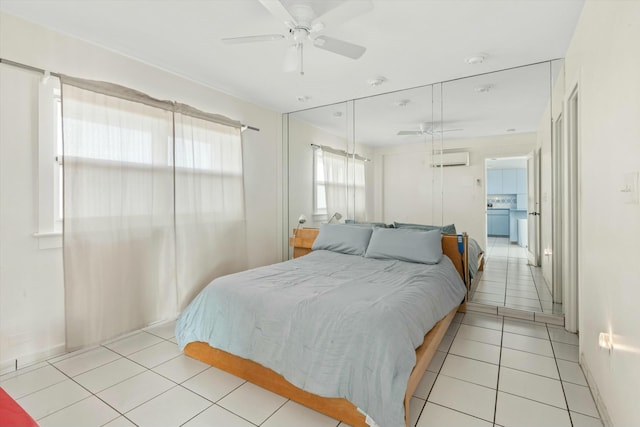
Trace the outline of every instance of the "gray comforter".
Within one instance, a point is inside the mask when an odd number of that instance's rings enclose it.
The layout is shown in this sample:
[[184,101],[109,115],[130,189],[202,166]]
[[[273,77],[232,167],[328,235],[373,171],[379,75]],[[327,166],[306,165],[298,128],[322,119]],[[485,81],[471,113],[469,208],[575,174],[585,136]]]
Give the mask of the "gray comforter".
[[253,360],[279,373],[296,386],[322,396],[347,398],[382,427],[404,427],[404,395],[409,376],[415,363],[415,348],[421,344],[426,333],[464,298],[465,286],[446,255],[438,265],[428,265],[389,260],[377,260],[325,251],[316,251],[304,257],[219,278],[207,286],[181,314],[176,327],[176,337],[181,350],[190,342],[200,341],[238,356]]
[[468,243],[468,251],[469,249],[468,261],[470,273],[470,277],[473,278],[475,277],[479,267],[478,258],[481,253],[483,253],[483,250],[475,239],[469,238]]

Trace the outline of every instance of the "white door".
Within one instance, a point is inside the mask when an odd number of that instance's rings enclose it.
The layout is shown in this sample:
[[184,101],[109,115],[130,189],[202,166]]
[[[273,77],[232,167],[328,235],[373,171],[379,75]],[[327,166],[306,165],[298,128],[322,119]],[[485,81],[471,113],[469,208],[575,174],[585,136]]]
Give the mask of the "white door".
[[540,246],[540,200],[539,196],[540,184],[540,168],[539,161],[540,155],[539,150],[535,150],[527,155],[527,184],[528,234],[528,244],[527,248],[528,254],[528,261],[530,265],[536,266],[540,266],[540,256],[539,252]]

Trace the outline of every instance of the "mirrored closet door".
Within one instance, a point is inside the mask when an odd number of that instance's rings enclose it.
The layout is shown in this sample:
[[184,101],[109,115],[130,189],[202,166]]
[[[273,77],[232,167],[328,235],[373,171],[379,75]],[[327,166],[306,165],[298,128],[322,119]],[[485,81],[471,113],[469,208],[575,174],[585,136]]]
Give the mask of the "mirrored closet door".
[[[552,251],[553,246],[552,123],[558,116],[558,104],[553,102],[552,89],[562,83],[562,61],[551,61],[388,93],[295,112],[284,115],[288,170],[287,236],[291,235],[303,216],[303,227],[317,227],[324,222],[418,223],[443,226],[453,224],[458,232],[467,232],[484,251],[484,271],[477,274],[471,293],[471,301],[483,305],[562,315],[561,297],[553,286]],[[494,168],[496,159],[525,158],[536,155],[540,173],[507,170],[521,167]],[[527,230],[528,240],[537,245],[538,259],[528,260],[529,244],[518,238],[518,230]],[[506,224],[498,234],[490,228],[491,216],[499,211],[505,216]],[[499,191],[494,178],[498,172],[507,179],[501,181]],[[507,182],[512,175],[521,178],[522,183]],[[518,228],[518,220],[532,223]]]

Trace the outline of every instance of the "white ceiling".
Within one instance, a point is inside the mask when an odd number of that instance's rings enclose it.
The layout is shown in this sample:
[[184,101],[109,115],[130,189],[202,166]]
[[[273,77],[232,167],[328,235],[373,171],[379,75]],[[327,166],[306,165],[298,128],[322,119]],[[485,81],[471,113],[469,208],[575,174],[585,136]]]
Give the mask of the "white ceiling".
[[[373,0],[374,9],[335,28],[326,28],[324,34],[367,47],[366,53],[357,61],[310,46],[304,51],[305,75],[281,72],[282,62],[288,43],[283,41],[225,46],[219,39],[227,37],[287,32],[285,25],[272,15],[256,0],[0,0],[0,10],[27,20],[127,55],[281,113],[498,70],[563,57],[582,8],[583,0]],[[300,0],[311,5],[317,14],[341,6],[339,1]],[[468,65],[462,59],[481,52],[489,56],[483,64]],[[365,81],[380,74],[389,80],[383,85],[373,88]],[[410,129],[424,120],[416,114],[403,124]],[[303,104],[296,99],[300,96],[310,96]],[[285,5],[289,6],[297,0],[285,0]]]
[[[545,62],[466,78],[358,99],[353,102],[346,102],[295,112],[294,117],[342,137],[349,141],[354,140],[359,144],[376,147],[412,143],[439,141],[439,134],[425,133],[415,135],[397,135],[403,131],[420,131],[421,125],[427,129],[431,126],[444,129],[443,140],[456,140],[487,137],[512,133],[530,133],[538,130],[550,98],[550,80],[559,73],[561,65],[559,61]],[[479,92],[478,88],[488,88]]]

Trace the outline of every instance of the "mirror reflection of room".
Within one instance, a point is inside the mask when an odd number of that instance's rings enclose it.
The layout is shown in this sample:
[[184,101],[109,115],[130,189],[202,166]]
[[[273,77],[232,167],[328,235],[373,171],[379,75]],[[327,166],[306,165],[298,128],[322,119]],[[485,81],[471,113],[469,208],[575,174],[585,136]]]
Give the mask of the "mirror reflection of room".
[[[366,222],[389,225],[410,223],[443,227],[453,225],[457,233],[466,232],[485,257],[471,289],[470,302],[482,305],[562,315],[562,306],[551,301],[551,273],[543,272],[540,250],[550,245],[551,227],[541,229],[539,216],[532,221],[528,212],[540,211],[540,198],[526,187],[538,180],[544,191],[551,181],[548,152],[537,159],[544,173],[534,180],[529,179],[527,155],[536,150],[539,140],[550,140],[550,131],[545,124],[550,116],[549,87],[558,67],[549,62],[537,64],[372,96],[288,114],[289,212],[288,228],[290,236],[297,229],[300,215],[308,219],[302,228],[317,228],[322,223]],[[509,159],[510,164],[492,164],[493,159]],[[495,179],[500,170],[500,181]]]
[[487,237],[486,266],[481,280],[473,290],[473,301],[484,303],[503,305],[518,309],[540,311],[553,311],[552,296],[551,291],[542,274],[534,267],[528,265],[527,158],[523,157],[486,159]]

